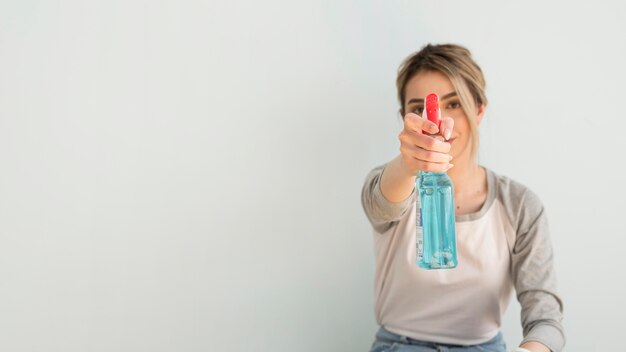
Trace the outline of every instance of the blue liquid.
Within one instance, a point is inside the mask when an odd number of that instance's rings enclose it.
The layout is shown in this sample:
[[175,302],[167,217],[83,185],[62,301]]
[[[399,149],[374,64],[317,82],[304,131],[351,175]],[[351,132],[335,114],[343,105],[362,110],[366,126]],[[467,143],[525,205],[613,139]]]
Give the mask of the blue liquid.
[[419,193],[420,205],[417,211],[417,234],[416,239],[417,265],[425,269],[447,269],[457,267],[455,221],[454,193],[451,180],[446,173],[422,172],[416,180],[416,187]]

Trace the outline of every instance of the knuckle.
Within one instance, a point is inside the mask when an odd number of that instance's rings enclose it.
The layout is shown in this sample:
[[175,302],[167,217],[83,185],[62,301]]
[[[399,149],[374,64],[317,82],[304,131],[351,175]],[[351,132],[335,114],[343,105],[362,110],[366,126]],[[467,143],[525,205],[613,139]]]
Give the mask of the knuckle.
[[405,115],[405,120],[408,119],[415,120],[418,116],[418,115],[412,112],[410,112]]
[[436,152],[431,151],[427,151],[425,156],[428,161],[435,161],[436,159]]
[[437,143],[436,139],[432,138],[428,138],[425,144],[426,146],[429,150],[433,150],[436,147]]

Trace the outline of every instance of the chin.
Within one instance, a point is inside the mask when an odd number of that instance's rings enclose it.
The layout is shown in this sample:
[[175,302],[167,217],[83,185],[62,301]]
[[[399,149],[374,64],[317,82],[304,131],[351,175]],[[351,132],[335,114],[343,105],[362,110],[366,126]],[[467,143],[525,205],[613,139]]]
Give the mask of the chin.
[[467,140],[464,146],[462,145],[463,141],[461,139],[460,141],[455,138],[452,138],[448,141],[451,145],[451,149],[449,154],[453,157],[452,161],[453,165],[455,163],[455,159],[461,158],[466,155],[465,154],[469,153],[470,145],[469,147],[469,143]]

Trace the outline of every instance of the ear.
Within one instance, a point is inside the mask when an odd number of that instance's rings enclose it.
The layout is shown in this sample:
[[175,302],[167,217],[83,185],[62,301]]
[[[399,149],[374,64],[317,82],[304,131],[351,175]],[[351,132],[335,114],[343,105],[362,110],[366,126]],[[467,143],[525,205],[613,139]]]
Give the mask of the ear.
[[476,121],[477,125],[480,125],[481,121],[483,120],[486,108],[486,104],[483,104],[478,108],[477,113],[477,117]]

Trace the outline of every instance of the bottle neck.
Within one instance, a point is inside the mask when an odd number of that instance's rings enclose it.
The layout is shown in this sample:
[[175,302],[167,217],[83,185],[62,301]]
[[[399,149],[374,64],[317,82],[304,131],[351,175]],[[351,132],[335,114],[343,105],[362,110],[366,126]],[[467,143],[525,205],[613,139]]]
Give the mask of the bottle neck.
[[432,176],[447,175],[447,173],[445,172],[433,172],[421,171],[423,172],[418,172],[417,176],[419,177],[421,175],[428,176]]

